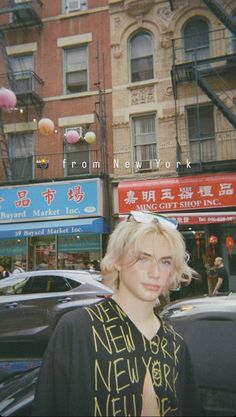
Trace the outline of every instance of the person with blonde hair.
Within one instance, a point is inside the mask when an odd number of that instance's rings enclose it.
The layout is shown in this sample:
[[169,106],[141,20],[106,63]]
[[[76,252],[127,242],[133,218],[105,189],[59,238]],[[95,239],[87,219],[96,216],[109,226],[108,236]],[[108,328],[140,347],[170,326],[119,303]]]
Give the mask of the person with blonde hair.
[[190,281],[193,273],[188,264],[188,257],[182,236],[176,229],[176,224],[162,216],[139,212],[132,212],[127,220],[119,224],[110,236],[106,254],[101,263],[101,271],[105,282],[114,288],[113,296],[92,306],[76,310],[63,316],[58,325],[50,341],[44,359],[36,392],[33,416],[167,416],[201,416],[201,410],[196,383],[187,346],[180,335],[155,314],[154,309],[157,298],[183,281]]

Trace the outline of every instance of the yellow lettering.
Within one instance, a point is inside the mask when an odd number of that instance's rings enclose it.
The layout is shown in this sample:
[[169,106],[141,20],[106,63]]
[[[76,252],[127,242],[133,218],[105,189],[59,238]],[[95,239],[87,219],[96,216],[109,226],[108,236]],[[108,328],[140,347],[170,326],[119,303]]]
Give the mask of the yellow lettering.
[[127,325],[128,330],[128,334],[125,334],[124,331],[123,327],[120,327],[122,335],[123,335],[126,345],[127,350],[129,351],[127,352],[131,352],[131,350],[135,351],[135,346],[131,331],[130,327]]
[[158,342],[154,341],[155,340],[150,341],[150,349],[153,354],[157,354],[159,350],[159,343],[160,341],[158,337]]
[[179,362],[177,354],[180,348],[180,345],[176,346],[176,344],[174,341],[174,362],[176,366]]
[[158,387],[162,386],[162,377],[161,366],[160,361],[156,360],[153,364],[152,369],[152,378],[154,385],[154,386]]
[[171,357],[169,358],[173,359],[172,355],[165,349],[168,344],[168,342],[166,338],[163,338],[161,342],[161,348],[164,356],[166,359],[166,356]]
[[127,316],[125,312],[118,306],[118,305],[117,303],[114,307],[112,303],[109,303],[110,307],[118,314],[119,318],[123,321],[125,321]]
[[[110,338],[115,348],[116,353],[119,353],[125,350],[126,350],[125,341],[123,335],[115,336],[112,335],[112,331],[113,329],[117,329],[117,326],[115,325],[113,325],[109,327],[108,326],[107,330],[109,333]],[[122,347],[119,348],[116,343],[116,340],[120,340],[121,339],[123,343],[122,342]]]
[[122,385],[124,386],[119,386],[119,382],[118,379],[121,375],[126,374],[126,370],[118,371],[118,365],[119,363],[124,361],[124,359],[123,358],[119,358],[113,362],[114,364],[115,379],[116,385],[116,389],[118,393],[124,389],[130,386],[130,384]]
[[139,377],[137,363],[137,358],[134,358],[134,367],[131,368],[130,361],[131,360],[127,360],[127,363],[129,376],[131,383],[135,383],[134,382],[138,383],[139,381]]
[[99,406],[97,397],[95,397],[94,400],[95,404],[94,405],[94,415],[95,417],[99,416],[102,417],[103,415],[101,410]]
[[111,390],[111,361],[108,362],[108,374],[105,381],[105,377],[104,377],[100,368],[99,363],[96,359],[95,362],[95,391],[99,391],[97,390],[101,388],[99,387],[98,386],[98,377],[99,375],[101,379],[107,390],[108,391],[110,392]]
[[106,339],[107,345],[105,343],[102,338],[99,334],[94,326],[92,326],[93,336],[95,348],[96,352],[98,352],[98,347],[97,340],[99,340],[103,347],[111,354],[112,352],[112,348],[108,337],[107,334],[105,326],[103,324],[104,335]]
[[147,373],[149,370],[149,368],[152,358],[150,357],[147,364],[145,361],[145,358],[143,357],[140,358],[142,359],[144,366],[145,364],[146,370]]
[[161,414],[163,417],[171,410],[170,403],[169,399],[167,398],[162,398],[161,403]]
[[119,402],[120,402],[120,398],[112,398],[112,416],[114,416],[114,417],[119,414],[121,413],[121,409],[116,409],[116,403]]
[[[99,305],[95,305],[93,308],[87,307],[85,308],[88,313],[89,314],[91,319],[93,320],[91,321],[94,321],[94,317],[96,317],[100,322],[104,323],[105,321],[103,317],[102,318],[102,313],[99,307]],[[96,314],[95,307],[97,311],[97,312]]]
[[168,380],[168,377],[170,373],[170,369],[169,365],[165,364],[164,365],[164,376],[165,386],[165,390],[167,390],[168,386],[173,393],[173,389],[171,385]]

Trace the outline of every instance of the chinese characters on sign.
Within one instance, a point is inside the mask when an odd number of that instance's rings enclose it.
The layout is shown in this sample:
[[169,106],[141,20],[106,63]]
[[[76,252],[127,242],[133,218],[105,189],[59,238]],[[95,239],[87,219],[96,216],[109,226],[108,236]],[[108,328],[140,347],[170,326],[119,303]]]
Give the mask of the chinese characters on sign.
[[178,211],[202,209],[214,209],[222,207],[233,207],[236,203],[236,174],[231,174],[219,175],[217,174],[213,176],[202,176],[178,178],[173,178],[131,182],[125,181],[119,184],[118,190],[119,204],[119,213],[127,213],[131,210],[142,210],[166,212],[171,211]]
[[0,223],[11,222],[35,220],[69,218],[85,216],[101,216],[101,182],[99,179],[94,179],[90,180],[79,180],[32,185],[6,187],[2,187],[0,191]]

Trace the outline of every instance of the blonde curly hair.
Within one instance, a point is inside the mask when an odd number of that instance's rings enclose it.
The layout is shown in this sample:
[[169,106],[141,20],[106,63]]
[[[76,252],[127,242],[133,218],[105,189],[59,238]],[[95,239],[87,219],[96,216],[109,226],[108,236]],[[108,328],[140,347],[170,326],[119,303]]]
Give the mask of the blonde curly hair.
[[106,253],[100,264],[103,278],[103,282],[114,290],[118,288],[119,284],[119,272],[116,267],[129,252],[131,249],[136,254],[143,250],[143,243],[144,239],[150,239],[154,249],[154,256],[158,257],[158,253],[155,254],[155,249],[161,236],[164,237],[170,246],[172,252],[174,271],[170,281],[165,292],[172,288],[177,288],[182,282],[189,283],[196,272],[188,266],[189,255],[186,251],[186,247],[183,237],[179,231],[159,223],[139,223],[135,221],[128,221],[119,223],[110,236]]

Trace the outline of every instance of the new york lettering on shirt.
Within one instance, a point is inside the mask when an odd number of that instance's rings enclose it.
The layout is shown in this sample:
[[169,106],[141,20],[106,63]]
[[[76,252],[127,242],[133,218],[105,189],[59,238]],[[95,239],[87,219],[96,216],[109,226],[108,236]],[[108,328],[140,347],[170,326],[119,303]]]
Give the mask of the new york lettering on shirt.
[[140,416],[142,411],[142,404],[149,395],[145,381],[152,382],[153,391],[157,404],[155,408],[158,415],[164,416],[177,410],[177,404],[176,385],[178,381],[179,350],[181,345],[181,338],[173,329],[162,324],[156,336],[151,340],[146,339],[115,301],[111,300],[85,308],[91,320],[92,335],[95,353],[94,382],[94,416]]

